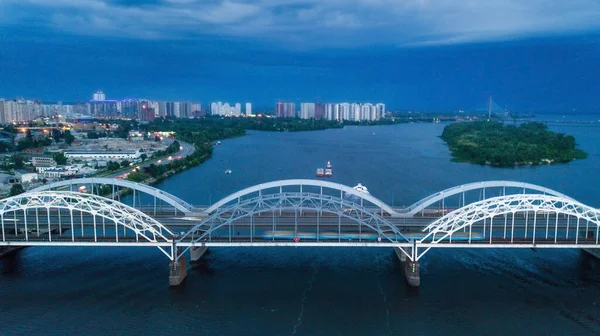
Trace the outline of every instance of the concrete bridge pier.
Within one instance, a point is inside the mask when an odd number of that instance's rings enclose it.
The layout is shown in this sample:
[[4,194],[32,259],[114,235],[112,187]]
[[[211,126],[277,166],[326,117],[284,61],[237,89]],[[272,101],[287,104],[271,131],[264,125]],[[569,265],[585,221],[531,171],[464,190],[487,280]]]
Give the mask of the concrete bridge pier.
[[208,248],[207,246],[192,246],[190,249],[190,261],[193,262],[198,261],[206,252]]
[[404,269],[405,277],[409,285],[413,287],[419,287],[420,285],[420,266],[418,261],[415,261],[407,260],[405,264],[404,265]]
[[185,256],[180,256],[177,261],[171,261],[169,267],[170,272],[169,273],[169,286],[178,286],[183,282],[187,275],[187,264]]
[[404,274],[408,284],[414,287],[418,287],[420,284],[420,266],[418,261],[413,261],[408,258],[406,254],[403,250],[409,253],[410,248],[395,247],[394,249],[397,255],[402,263],[404,267]]

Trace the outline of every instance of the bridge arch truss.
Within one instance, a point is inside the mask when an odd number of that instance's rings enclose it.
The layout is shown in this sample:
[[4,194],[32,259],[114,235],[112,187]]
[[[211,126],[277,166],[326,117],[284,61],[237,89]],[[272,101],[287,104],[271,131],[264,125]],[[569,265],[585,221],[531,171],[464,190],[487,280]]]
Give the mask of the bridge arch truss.
[[456,204],[456,208],[464,207],[473,201],[473,195],[466,196],[468,193],[477,192],[476,202],[489,198],[514,194],[536,194],[555,196],[571,200],[573,199],[557,191],[541,186],[525,182],[509,181],[482,181],[455,186],[438,192],[426,197],[403,209],[400,213],[400,217],[412,217],[424,212],[433,205],[438,204],[436,210],[442,214],[452,209],[452,205]]
[[70,191],[76,190],[81,186],[91,186],[89,192],[99,194],[102,186],[108,186],[107,197],[113,199],[121,200],[121,188],[129,189],[133,191],[133,202],[132,207],[137,208],[141,208],[142,206],[140,198],[140,194],[148,194],[153,200],[153,204],[147,207],[148,212],[156,214],[159,207],[158,201],[161,201],[173,207],[175,212],[189,213],[194,211],[194,207],[187,202],[174,195],[148,185],[126,180],[114,178],[102,178],[95,177],[91,178],[82,178],[66,180],[52,183],[33,189],[33,192],[49,190],[54,190],[68,187]]
[[[409,241],[397,226],[391,223],[381,214],[381,210],[374,210],[361,205],[360,200],[313,192],[300,191],[265,194],[260,193],[254,197],[242,199],[235,203],[225,206],[220,205],[204,219],[179,238],[178,245],[191,246],[217,242],[236,243],[236,230],[249,230],[248,242],[264,242],[272,246],[275,241],[282,245],[293,244],[296,238],[301,242],[347,242],[352,241],[360,243],[366,241],[373,243],[408,243]],[[316,227],[304,228],[298,217],[300,213],[313,215],[317,223]],[[290,223],[282,224],[280,219],[276,224],[275,213],[288,213]],[[352,228],[352,234],[346,234],[344,230]]]
[[244,198],[272,194],[282,194],[290,190],[301,193],[305,191],[323,195],[339,196],[342,199],[350,199],[362,205],[369,206],[383,214],[394,217],[400,215],[392,207],[382,201],[371,195],[354,189],[354,188],[341,184],[322,180],[300,179],[289,179],[269,182],[249,187],[229,195],[220,200],[202,212],[203,215],[207,215],[216,211],[220,208],[234,202],[241,202]]
[[569,198],[550,195],[534,194],[517,194],[490,198],[467,205],[436,220],[423,229],[426,234],[415,243],[426,248],[422,253],[418,254],[417,260],[432,247],[489,247],[494,248],[511,247],[522,247],[541,248],[546,247],[563,248],[585,247],[596,248],[600,247],[600,210],[591,207]]
[[173,257],[172,249],[173,233],[164,225],[138,210],[117,201],[94,195],[83,193],[64,191],[33,191],[0,200],[0,220],[1,242],[5,245],[28,246],[42,245],[55,246],[84,246],[88,245],[101,246],[157,246],[169,259]]

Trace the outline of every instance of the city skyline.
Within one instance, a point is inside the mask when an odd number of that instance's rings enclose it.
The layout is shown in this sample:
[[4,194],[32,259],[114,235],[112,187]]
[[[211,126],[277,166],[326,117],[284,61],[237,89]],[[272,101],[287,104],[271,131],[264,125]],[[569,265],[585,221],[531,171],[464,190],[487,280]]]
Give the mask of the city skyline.
[[83,116],[88,116],[100,118],[114,118],[135,119],[143,121],[152,121],[156,118],[165,117],[190,118],[196,118],[208,115],[215,115],[232,117],[251,116],[267,112],[281,118],[320,119],[343,121],[376,121],[386,116],[386,105],[382,103],[346,103],[302,102],[298,111],[294,102],[276,102],[274,110],[253,110],[253,103],[247,101],[243,103],[238,102],[231,104],[219,101],[207,103],[204,108],[200,102],[182,101],[162,101],[151,99],[126,98],[122,99],[109,99],[105,92],[98,90],[91,95],[91,99],[86,102],[70,104],[61,102],[55,103],[47,103],[23,98],[9,99],[0,98],[0,123],[18,123],[31,121],[40,118],[61,118]]
[[[213,104],[221,104],[228,105],[229,101],[221,101],[209,100],[203,103],[197,100],[174,99],[170,100],[150,98],[135,98],[131,97],[123,98],[107,97],[103,91],[98,90],[91,95],[91,99],[76,101],[66,101],[58,99],[44,101],[39,99],[28,97],[19,96],[15,97],[4,97],[0,95],[0,101],[10,102],[16,102],[21,101],[39,104],[46,106],[74,106],[104,102],[114,103],[122,106],[130,102],[140,102],[163,103],[171,102],[186,103],[205,107],[197,110],[214,114]],[[313,100],[307,99],[298,99],[294,101],[286,100],[275,100],[275,108],[272,103],[267,103],[262,106],[256,107],[253,102],[233,103],[232,109],[236,108],[235,104],[240,104],[241,115],[249,115],[256,111],[259,113],[270,113],[277,114],[277,103],[291,104],[298,105],[297,113],[301,112],[303,104],[307,104],[326,105],[345,103],[364,105],[365,104],[370,104],[370,100],[359,101],[351,99],[343,99],[338,101],[322,99]],[[391,112],[419,112],[442,113],[483,112],[488,111],[489,100],[494,98],[490,95],[487,100],[482,102],[477,107],[469,109],[455,109],[457,110],[444,109],[436,111],[424,111],[417,109],[406,108],[406,109],[390,108],[386,109]],[[494,99],[493,104],[492,112],[496,112],[500,111],[505,112],[509,111],[507,106],[501,107]],[[239,101],[235,99],[231,101]],[[376,103],[379,104],[388,105],[381,103]]]
[[[19,96],[15,97],[2,97],[0,94],[0,100],[11,101],[27,101],[38,102],[43,105],[73,105],[100,102],[119,102],[123,103],[133,101],[140,101],[167,102],[171,101],[190,102],[193,104],[198,104],[203,103],[197,100],[191,100],[179,99],[171,100],[157,99],[149,97],[129,97],[123,98],[108,96],[103,90],[97,90],[90,95],[90,99],[78,101],[66,101],[58,99],[55,100],[45,101],[30,97]],[[244,104],[244,114],[252,114],[246,112],[249,108],[251,112],[253,108],[253,103],[246,101]],[[331,104],[336,102],[320,99],[311,101],[314,104]],[[228,104],[228,101],[224,101],[208,100],[210,101],[203,102],[209,106],[216,103]],[[263,107],[259,108],[261,112],[275,112],[277,108],[273,109],[272,107]],[[297,103],[310,103],[310,100],[298,100]],[[360,104],[368,104],[368,100],[361,102],[357,102]],[[206,111],[212,111],[212,108],[208,107]],[[353,99],[347,99],[344,101],[350,101]],[[282,101],[278,100],[275,104]],[[236,101],[234,105],[238,104]]]

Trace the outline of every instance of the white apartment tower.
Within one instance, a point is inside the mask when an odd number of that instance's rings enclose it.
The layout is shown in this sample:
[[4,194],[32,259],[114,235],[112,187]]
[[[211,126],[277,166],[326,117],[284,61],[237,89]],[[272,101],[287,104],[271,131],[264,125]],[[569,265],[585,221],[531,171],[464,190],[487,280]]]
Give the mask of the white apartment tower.
[[102,91],[98,91],[93,94],[93,100],[96,101],[105,101],[106,99],[105,95]]
[[315,103],[302,103],[301,105],[300,118],[303,119],[308,119],[315,118]]

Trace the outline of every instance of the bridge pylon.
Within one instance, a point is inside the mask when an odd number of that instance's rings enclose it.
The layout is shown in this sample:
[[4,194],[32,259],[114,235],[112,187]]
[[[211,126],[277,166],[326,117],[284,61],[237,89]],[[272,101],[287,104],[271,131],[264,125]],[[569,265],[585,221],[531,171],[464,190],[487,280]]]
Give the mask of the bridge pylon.
[[191,262],[195,262],[197,261],[207,252],[208,248],[207,246],[192,246],[190,249],[190,260]]
[[185,256],[181,256],[176,260],[171,260],[169,267],[169,286],[177,286],[181,284],[185,279],[187,275],[187,264]]
[[187,261],[185,256],[181,252],[181,248],[177,246],[177,241],[178,235],[174,234],[172,238],[172,247],[171,260],[169,264],[169,286],[179,286],[185,279],[187,275]]
[[420,267],[419,263],[416,259],[416,253],[412,253],[415,251],[416,247],[395,247],[394,249],[396,254],[400,260],[404,268],[404,274],[407,282],[410,286],[414,287],[418,287],[420,284]]
[[409,285],[413,287],[418,287],[420,284],[420,265],[418,261],[407,260],[404,265],[404,271],[405,277]]

